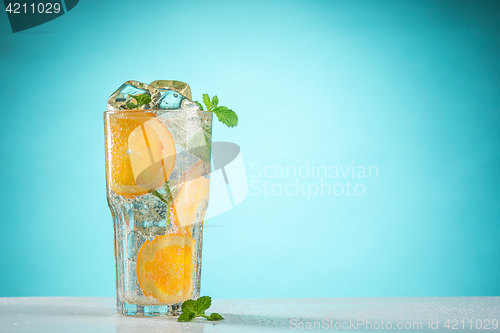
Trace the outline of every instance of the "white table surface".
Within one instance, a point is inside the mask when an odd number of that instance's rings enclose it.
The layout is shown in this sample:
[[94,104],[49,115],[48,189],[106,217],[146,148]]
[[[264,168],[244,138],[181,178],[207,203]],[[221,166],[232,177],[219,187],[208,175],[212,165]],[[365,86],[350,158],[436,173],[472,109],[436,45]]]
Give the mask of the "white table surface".
[[[29,297],[25,298],[0,298],[0,333],[17,332],[88,332],[92,333],[107,332],[125,333],[134,332],[148,333],[153,332],[256,332],[295,331],[310,331],[308,324],[313,328],[316,321],[316,329],[320,331],[340,331],[379,332],[383,325],[385,333],[390,329],[394,331],[406,332],[410,331],[429,332],[445,331],[452,332],[475,331],[487,333],[500,332],[500,323],[498,329],[493,329],[491,321],[495,319],[500,322],[500,297],[411,298],[323,298],[301,299],[239,299],[213,300],[212,306],[206,313],[217,312],[223,315],[226,319],[220,322],[208,322],[201,318],[191,323],[178,323],[175,318],[133,318],[116,314],[114,298],[74,297]],[[403,325],[412,326],[414,322],[422,322],[422,327],[405,329]],[[429,329],[429,322],[437,323],[439,329]],[[453,319],[457,320],[457,329],[453,330]],[[443,327],[449,318],[450,328]],[[372,327],[366,326],[366,322],[371,322]],[[473,330],[469,327],[472,318]],[[462,329],[462,319],[466,327]],[[487,329],[487,319],[490,323]]]

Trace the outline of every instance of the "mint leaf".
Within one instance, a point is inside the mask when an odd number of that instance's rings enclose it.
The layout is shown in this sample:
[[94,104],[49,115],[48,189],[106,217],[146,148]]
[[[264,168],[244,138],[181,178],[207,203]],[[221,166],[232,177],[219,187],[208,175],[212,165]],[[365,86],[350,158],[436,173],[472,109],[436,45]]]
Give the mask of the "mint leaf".
[[137,108],[138,106],[138,105],[128,102],[130,103],[126,103],[126,107],[131,110]]
[[207,320],[212,321],[217,321],[225,319],[219,314],[217,313],[211,313],[211,314],[207,319]]
[[203,101],[207,108],[207,111],[211,111],[212,105],[211,100],[210,102],[210,98],[208,94],[203,94]]
[[167,205],[171,205],[170,204],[173,200],[172,194],[169,185],[169,181],[166,181],[165,184],[165,189],[166,195],[164,196],[158,191],[155,189],[156,190],[151,190],[149,193],[155,196]]
[[150,193],[158,198],[163,202],[168,205],[169,205],[168,201],[156,190],[151,190]]
[[200,102],[196,101],[194,102],[199,106],[202,111],[204,110],[202,104]]
[[195,300],[186,300],[182,305],[182,312],[185,313],[195,313],[197,308],[197,304]]
[[131,96],[136,99],[138,105],[140,106],[145,105],[151,102],[151,97],[147,94],[141,94],[137,95]]
[[235,112],[224,106],[220,106],[213,109],[213,111],[216,115],[219,121],[220,121],[229,127],[233,127],[237,125],[238,123],[238,118]]
[[216,94],[212,99],[212,105],[213,107],[217,107],[219,100]]
[[187,322],[191,321],[196,317],[194,313],[188,312],[184,313],[183,313],[178,317],[177,321],[180,322]]
[[[219,100],[217,95],[213,96],[211,101],[208,94],[203,94],[203,102],[207,107],[207,111],[211,111],[211,112],[215,113],[219,121],[220,121],[229,127],[235,127],[238,123],[238,117],[234,111],[224,106],[218,106]],[[200,104],[197,102],[199,106],[203,109]]]
[[211,298],[208,296],[203,296],[199,298],[198,299],[196,302],[197,307],[196,312],[198,314],[204,314],[205,310],[207,310],[211,305]]
[[137,104],[131,102],[127,102],[126,105],[127,108],[132,110],[133,109],[139,108],[140,106],[145,105],[151,102],[151,96],[147,95],[149,94],[144,94],[132,95],[128,94],[128,97],[132,99],[132,98],[136,100]]
[[192,320],[196,317],[203,317],[210,321],[217,321],[225,319],[221,315],[217,313],[213,313],[209,316],[205,315],[205,311],[211,306],[211,298],[208,296],[202,296],[195,301],[193,300],[187,300],[183,302],[182,307],[182,313],[179,317],[177,321],[180,322],[188,322]]
[[166,199],[168,203],[166,204],[169,204],[174,201],[173,200],[172,194],[169,186],[169,181],[166,181],[165,183],[165,187],[166,195],[167,199]]

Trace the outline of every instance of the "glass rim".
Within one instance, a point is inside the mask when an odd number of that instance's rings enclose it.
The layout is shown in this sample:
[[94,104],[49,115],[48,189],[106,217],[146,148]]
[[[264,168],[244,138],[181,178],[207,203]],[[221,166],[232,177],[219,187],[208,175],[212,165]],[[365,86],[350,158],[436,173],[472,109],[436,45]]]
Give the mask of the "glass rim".
[[202,110],[189,110],[167,109],[158,109],[136,110],[130,110],[124,109],[126,110],[108,110],[104,111],[104,114],[125,113],[156,113],[161,112],[177,114],[196,114],[200,113],[205,114],[211,114],[214,112]]

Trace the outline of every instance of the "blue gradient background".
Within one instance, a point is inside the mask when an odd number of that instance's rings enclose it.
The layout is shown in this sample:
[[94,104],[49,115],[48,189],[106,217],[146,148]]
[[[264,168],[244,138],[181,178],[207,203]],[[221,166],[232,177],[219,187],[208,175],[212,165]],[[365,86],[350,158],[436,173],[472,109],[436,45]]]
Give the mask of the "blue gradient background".
[[[263,166],[302,166],[308,162],[328,166],[377,165],[380,177],[362,180],[367,192],[361,196],[276,196],[256,195],[252,187],[246,200],[230,211],[206,223],[201,293],[217,298],[388,296],[449,296],[500,295],[500,127],[500,3],[496,1],[158,1],[81,1],[71,12],[51,22],[20,33],[11,33],[6,13],[0,13],[1,175],[0,296],[115,296],[112,223],[105,196],[104,147],[102,116],[107,98],[124,80],[133,79],[148,82],[157,79],[177,79],[189,82],[197,99],[204,93],[214,94],[239,113],[240,123],[234,130],[217,123],[214,128],[214,140],[235,142],[241,146],[250,180],[267,180],[249,167],[256,162]],[[284,186],[296,179],[269,179]]]

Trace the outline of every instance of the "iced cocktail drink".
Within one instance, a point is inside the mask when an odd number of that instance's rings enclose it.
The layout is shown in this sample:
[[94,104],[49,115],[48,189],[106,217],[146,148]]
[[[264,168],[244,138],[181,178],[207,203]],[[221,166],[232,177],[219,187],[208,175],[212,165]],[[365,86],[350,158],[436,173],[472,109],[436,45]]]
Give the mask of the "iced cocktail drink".
[[[200,286],[203,222],[208,204],[212,122],[212,113],[203,111],[182,93],[191,96],[180,88],[169,85],[164,90],[129,80],[113,94],[108,102],[108,110],[104,115],[105,129],[107,197],[114,223],[117,306],[119,313],[138,316],[178,315],[182,301],[199,297]],[[141,96],[149,95],[151,100],[147,99],[140,103]]]

